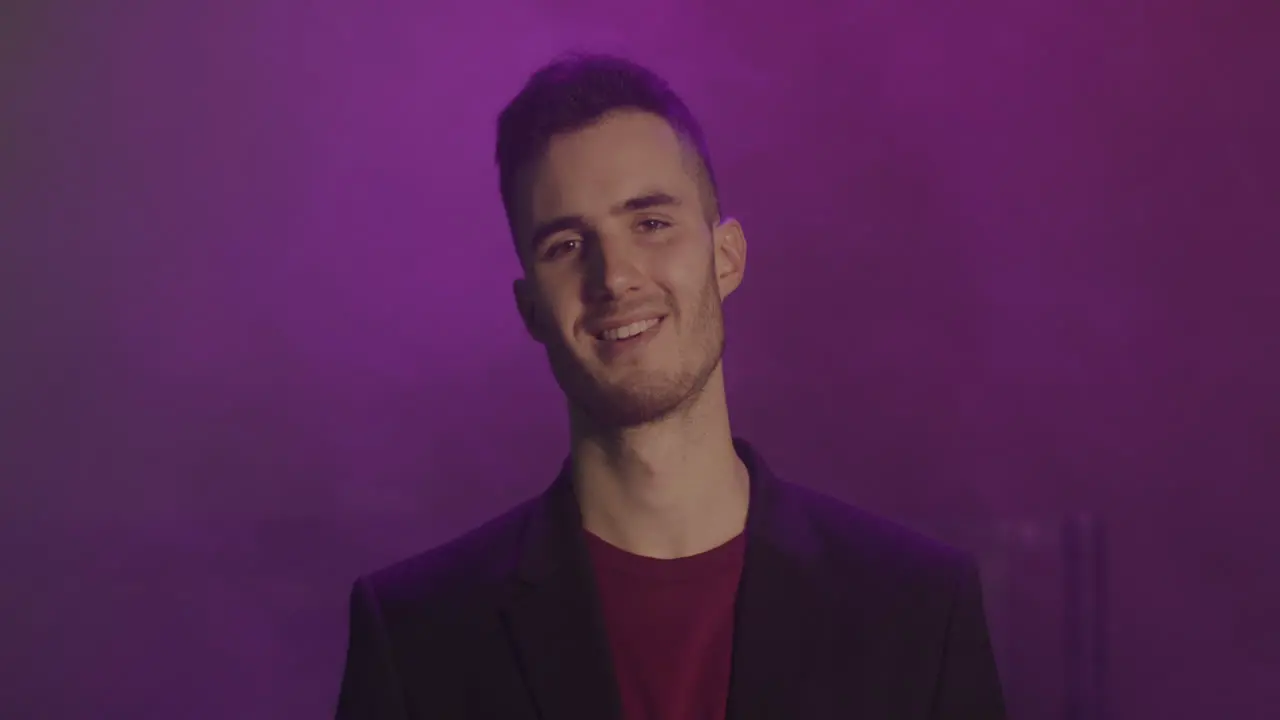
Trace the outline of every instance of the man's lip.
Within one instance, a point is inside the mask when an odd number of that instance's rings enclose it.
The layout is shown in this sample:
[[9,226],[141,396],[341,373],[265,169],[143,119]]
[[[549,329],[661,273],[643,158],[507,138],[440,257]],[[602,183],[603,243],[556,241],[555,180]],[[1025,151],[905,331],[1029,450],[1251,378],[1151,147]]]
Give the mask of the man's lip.
[[598,336],[606,332],[619,329],[635,323],[652,320],[656,320],[660,321],[666,318],[666,314],[647,314],[612,318],[588,325],[587,330],[593,335]]

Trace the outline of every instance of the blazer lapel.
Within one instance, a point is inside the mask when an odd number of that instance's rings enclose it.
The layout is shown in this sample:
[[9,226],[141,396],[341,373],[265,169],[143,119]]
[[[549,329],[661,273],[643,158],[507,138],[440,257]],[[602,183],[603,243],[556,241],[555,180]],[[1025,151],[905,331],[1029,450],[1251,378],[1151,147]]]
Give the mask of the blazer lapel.
[[581,518],[568,476],[568,464],[532,512],[519,563],[519,586],[506,605],[504,616],[526,681],[542,720],[571,720],[579,718],[614,720],[622,717],[607,638],[585,543],[581,534]]
[[[757,720],[824,716],[834,692],[842,698],[841,707],[865,708],[875,713],[876,648],[882,639],[874,619],[883,615],[865,595],[850,597],[836,588],[859,584],[856,577],[832,584],[829,574],[844,571],[823,564],[821,545],[805,509],[793,496],[797,491],[776,478],[749,444],[735,439],[735,447],[752,475],[745,562],[736,605],[735,631],[727,720]],[[541,720],[621,720],[621,708],[608,641],[567,465],[533,509],[519,559],[517,586],[504,607],[504,618],[523,673]]]
[[776,477],[748,444],[735,440],[738,451],[751,472],[752,484],[748,520],[745,562],[737,600],[733,660],[728,709],[728,720],[756,720],[798,717],[822,717],[832,688],[858,705],[857,698],[864,697],[863,676],[850,670],[871,655],[870,648],[848,647],[848,636],[866,637],[875,630],[866,626],[856,601],[840,597],[828,577],[834,569],[823,565],[820,542],[804,509],[792,501],[794,491]]

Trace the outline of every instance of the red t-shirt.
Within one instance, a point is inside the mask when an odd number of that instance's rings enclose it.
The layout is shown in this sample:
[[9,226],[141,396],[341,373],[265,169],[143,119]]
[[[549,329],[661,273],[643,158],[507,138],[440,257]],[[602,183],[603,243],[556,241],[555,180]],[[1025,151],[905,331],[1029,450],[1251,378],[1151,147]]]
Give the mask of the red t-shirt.
[[694,556],[669,560],[654,559],[627,553],[586,532],[613,660],[624,720],[724,720],[730,677],[735,602],[745,549],[745,534],[716,548]]

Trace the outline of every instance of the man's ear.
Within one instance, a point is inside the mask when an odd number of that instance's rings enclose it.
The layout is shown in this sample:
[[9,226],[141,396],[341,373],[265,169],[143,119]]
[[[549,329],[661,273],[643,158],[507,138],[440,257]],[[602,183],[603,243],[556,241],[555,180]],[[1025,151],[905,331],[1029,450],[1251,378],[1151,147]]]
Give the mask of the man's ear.
[[741,224],[735,218],[727,218],[718,224],[713,231],[715,273],[721,299],[727,298],[742,282],[745,270],[747,245]]
[[521,277],[514,280],[513,285],[513,293],[517,309],[527,332],[534,340],[540,343],[545,342],[538,313],[537,303],[527,278]]

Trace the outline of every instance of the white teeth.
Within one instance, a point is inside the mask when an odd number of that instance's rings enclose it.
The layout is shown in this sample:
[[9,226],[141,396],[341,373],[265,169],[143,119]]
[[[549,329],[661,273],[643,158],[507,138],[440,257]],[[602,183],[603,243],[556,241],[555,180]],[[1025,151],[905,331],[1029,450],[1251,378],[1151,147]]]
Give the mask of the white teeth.
[[660,320],[659,318],[649,319],[650,320],[639,321],[620,328],[605,331],[600,334],[601,339],[608,340],[620,340],[635,336],[652,328],[657,325]]

